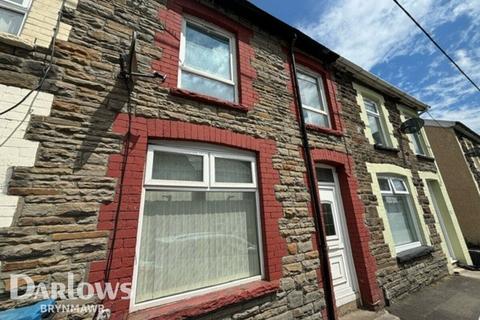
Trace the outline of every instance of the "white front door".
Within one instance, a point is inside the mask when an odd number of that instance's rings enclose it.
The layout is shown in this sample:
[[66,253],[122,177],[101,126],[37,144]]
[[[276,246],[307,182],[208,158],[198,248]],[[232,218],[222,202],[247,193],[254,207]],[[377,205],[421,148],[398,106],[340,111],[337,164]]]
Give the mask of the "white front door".
[[[324,217],[328,250],[331,268],[331,272],[335,296],[337,307],[349,302],[354,301],[357,297],[357,283],[345,218],[337,177],[333,168],[317,168],[317,176],[319,179],[319,189],[322,213]],[[324,171],[324,174],[318,174],[319,170]],[[324,170],[330,170],[330,173]]]

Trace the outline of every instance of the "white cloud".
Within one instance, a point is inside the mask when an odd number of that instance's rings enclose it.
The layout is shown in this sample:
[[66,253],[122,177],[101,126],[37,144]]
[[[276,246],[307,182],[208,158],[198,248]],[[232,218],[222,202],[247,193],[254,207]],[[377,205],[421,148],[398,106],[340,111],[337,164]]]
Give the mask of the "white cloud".
[[[434,53],[433,46],[423,39],[416,39],[420,32],[410,19],[391,1],[365,0],[339,0],[337,1],[329,1],[325,11],[319,17],[317,21],[306,21],[300,22],[298,27],[306,33],[345,57],[365,68],[369,69],[378,64],[400,55],[409,55],[417,53]],[[453,21],[461,15],[467,15],[475,17],[474,22],[480,22],[480,7],[477,0],[451,0],[447,1],[429,0],[405,0],[401,3],[427,30],[433,30],[439,25],[449,21]]]
[[[447,67],[447,61],[404,13],[391,0],[329,0],[322,6],[325,8],[316,21],[303,21],[298,24],[299,28],[323,44],[368,70],[382,63],[387,63],[396,57],[420,55],[428,67],[422,79],[412,79],[409,74],[421,75],[411,69],[402,71],[401,64],[392,72],[386,74],[387,79],[433,107],[432,112],[437,118],[461,121],[480,132],[480,98],[471,84],[453,68]],[[455,21],[460,17],[469,17],[469,25],[456,35],[450,35],[444,44],[458,63],[476,82],[480,82],[480,31],[480,7],[479,0],[401,0],[402,5],[437,39],[436,31],[446,24]]]

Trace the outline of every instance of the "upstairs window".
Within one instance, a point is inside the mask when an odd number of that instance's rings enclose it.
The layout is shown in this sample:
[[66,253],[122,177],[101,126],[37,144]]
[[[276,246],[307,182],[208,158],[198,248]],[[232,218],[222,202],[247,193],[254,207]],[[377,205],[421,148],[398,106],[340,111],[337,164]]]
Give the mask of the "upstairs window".
[[405,182],[403,178],[397,177],[381,176],[378,179],[383,202],[387,213],[388,221],[390,227],[397,252],[399,252],[416,247],[421,246],[421,236],[415,214],[415,210],[412,204],[412,198]]
[[415,154],[427,156],[428,155],[427,150],[427,148],[425,140],[421,132],[419,132],[411,134],[412,142],[415,150]]
[[178,85],[181,88],[194,92],[232,102],[237,102],[237,89],[235,36],[231,34],[207,23],[191,18],[186,18],[183,22],[181,38]]
[[173,145],[166,142],[161,145],[150,145],[148,150],[145,180],[143,191],[143,209],[140,220],[139,249],[137,253],[135,295],[134,304],[139,308],[166,303],[248,281],[260,280],[262,273],[262,253],[255,154],[209,145],[177,142]]
[[371,99],[364,97],[363,99],[368,119],[369,127],[371,131],[375,144],[386,146],[388,145],[385,130],[382,123],[382,116],[379,110],[378,103]]
[[303,71],[297,71],[299,87],[302,103],[302,108],[306,124],[316,125],[320,127],[327,128],[331,127],[327,104],[325,94],[324,85],[321,76],[308,73],[302,70]]
[[10,34],[19,35],[21,31],[24,22],[28,11],[30,6],[31,0],[0,0],[0,32],[8,33]]

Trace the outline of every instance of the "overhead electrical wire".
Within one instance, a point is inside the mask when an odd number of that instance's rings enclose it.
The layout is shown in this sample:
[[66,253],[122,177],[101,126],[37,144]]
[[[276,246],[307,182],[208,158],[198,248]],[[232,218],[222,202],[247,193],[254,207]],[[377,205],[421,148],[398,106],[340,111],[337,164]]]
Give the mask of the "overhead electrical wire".
[[[60,22],[63,14],[63,10],[66,2],[66,0],[63,0],[61,7],[58,14],[58,18],[55,26],[53,30],[53,34],[52,39],[50,45],[50,56],[48,64],[43,70],[43,74],[39,81],[37,85],[32,89],[18,102],[14,105],[0,112],[0,116],[5,114],[15,109],[25,102],[32,93],[36,91],[41,89],[53,65],[53,59],[55,52],[55,48],[57,37],[59,32]],[[46,52],[44,62],[47,57],[47,53]]]
[[445,56],[459,71],[480,93],[480,88],[466,73],[450,56],[435,40],[420,24],[397,0],[393,0],[400,9],[407,15],[428,38]]

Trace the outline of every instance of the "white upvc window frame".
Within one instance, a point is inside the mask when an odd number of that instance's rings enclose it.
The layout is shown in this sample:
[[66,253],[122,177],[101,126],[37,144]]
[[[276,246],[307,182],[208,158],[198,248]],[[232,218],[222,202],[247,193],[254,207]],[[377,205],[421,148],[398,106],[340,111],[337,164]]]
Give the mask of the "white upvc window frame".
[[[200,187],[207,187],[209,183],[208,153],[200,150],[171,147],[155,145],[148,145],[147,160],[145,176],[145,184],[155,186],[177,186]],[[153,167],[154,153],[157,151],[166,152],[170,153],[192,155],[199,156],[203,157],[203,180],[201,181],[170,180],[156,179],[152,178],[153,172]]]
[[[426,146],[425,138],[420,130],[419,132],[410,134],[413,146],[414,146],[414,150],[413,150],[416,155],[427,156],[429,156],[427,144]],[[421,152],[417,152],[417,149],[420,149]],[[417,142],[416,138],[417,136],[418,140]]]
[[[409,211],[407,214],[409,214],[413,224],[414,230],[418,240],[410,243],[399,245],[395,244],[395,249],[396,253],[422,246],[423,237],[417,218],[416,211],[412,201],[414,201],[408,188],[405,178],[393,175],[383,174],[377,177],[378,180],[388,180],[390,190],[380,190],[382,197],[382,201],[384,201],[383,195],[392,196],[398,195],[403,196],[407,195],[407,203]],[[397,180],[401,181],[406,189],[406,191],[396,190],[392,180]],[[384,205],[387,215],[387,220],[388,218],[388,212],[387,207],[384,202]],[[393,229],[389,221],[388,221],[390,230]]]
[[0,8],[1,8],[16,12],[16,13],[23,14],[23,19],[21,23],[18,31],[15,35],[19,37],[21,33],[31,6],[32,0],[23,0],[22,4],[18,4],[8,0],[0,0]]
[[[385,130],[384,119],[383,114],[381,114],[379,102],[374,98],[367,95],[363,95],[364,106],[366,111],[367,119],[368,121],[368,117],[371,116],[378,119],[380,133],[383,141],[384,141],[384,146],[388,147],[390,146],[390,142]],[[378,112],[373,112],[367,108],[367,101],[373,103],[377,111]],[[370,123],[368,123],[372,136],[373,140],[373,133],[371,130]],[[377,144],[379,143],[374,142]]]
[[[247,156],[235,155],[230,153],[212,152],[210,155],[210,163],[211,169],[210,167],[211,187],[230,187],[234,186],[238,188],[257,188],[256,166],[256,162],[254,157]],[[219,158],[250,162],[250,166],[252,174],[252,183],[228,182],[217,182],[215,174],[215,160]]]
[[[238,65],[237,63],[236,36],[232,33],[220,28],[215,25],[189,15],[184,15],[182,19],[182,28],[180,42],[179,63],[177,84],[178,88],[182,88],[182,72],[185,71],[216,81],[229,85],[234,87],[234,103],[239,103],[238,90],[238,73],[237,69]],[[231,79],[227,80],[200,70],[190,67],[185,64],[186,44],[186,36],[185,38],[187,23],[192,24],[199,28],[229,40],[230,54],[230,69]]]
[[[137,232],[136,250],[135,254],[130,305],[130,312],[136,311],[162,305],[197,296],[226,289],[248,283],[261,280],[265,278],[262,225],[259,190],[257,182],[256,158],[252,153],[234,149],[220,147],[199,143],[162,141],[160,142],[151,142],[148,148],[146,168],[144,178],[144,182],[142,190],[139,222]],[[195,290],[138,303],[136,303],[136,297],[137,283],[142,226],[143,222],[145,199],[146,190],[169,191],[190,191],[195,192],[199,191],[238,192],[250,192],[255,193],[258,247],[260,268],[260,275],[250,277]],[[172,184],[170,180],[157,180],[151,179],[151,172],[153,165],[153,152],[157,150],[171,152],[175,152],[183,154],[201,154],[207,156],[206,169],[203,174],[207,176],[207,184],[200,186],[186,186],[182,183],[176,184]],[[253,182],[250,184],[228,183],[223,183],[220,185],[214,183],[214,175],[211,171],[213,167],[212,163],[216,157],[235,159],[239,159],[247,161],[252,161],[252,172]]]
[[[297,75],[299,79],[302,74],[315,79],[321,101],[325,110],[319,110],[313,107],[306,105],[302,100],[302,109],[319,114],[323,115],[327,117],[328,127],[324,127],[330,129],[332,128],[328,102],[326,96],[326,90],[325,83],[323,77],[319,74],[310,70],[300,65],[297,69]],[[314,125],[316,124],[310,123],[306,123],[309,124]],[[302,88],[297,88],[300,90]],[[305,81],[309,80],[304,79]]]

